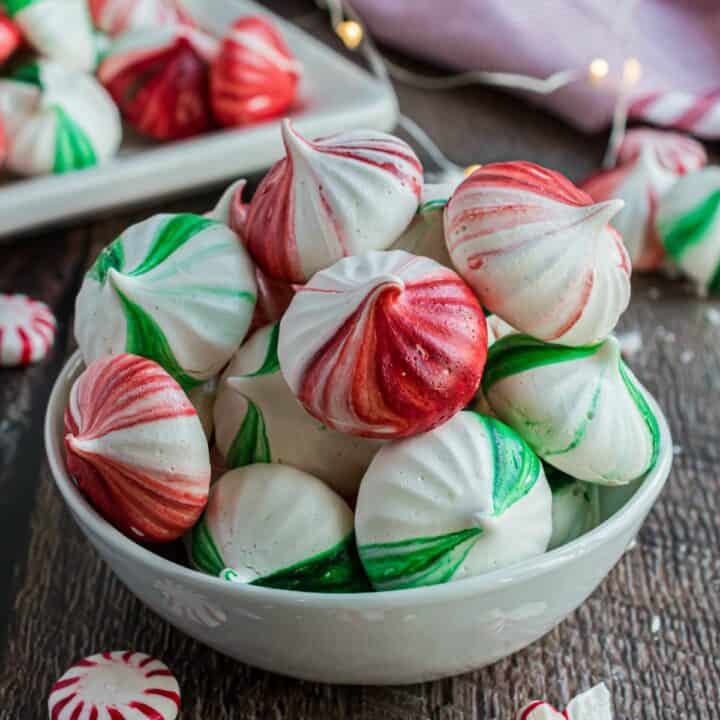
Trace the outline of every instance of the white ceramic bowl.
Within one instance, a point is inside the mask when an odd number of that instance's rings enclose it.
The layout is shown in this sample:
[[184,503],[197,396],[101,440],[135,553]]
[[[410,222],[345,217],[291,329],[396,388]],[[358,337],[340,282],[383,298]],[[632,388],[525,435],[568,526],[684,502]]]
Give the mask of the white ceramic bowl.
[[344,594],[315,594],[240,585],[196,572],[163,558],[123,536],[94,511],[74,485],[64,465],[63,413],[71,384],[83,367],[77,353],[67,362],[52,391],[46,416],[45,437],[49,461],[57,486],[83,533],[129,590],[170,623],[201,642],[242,662],[294,677],[332,683],[373,684],[414,683],[465,672],[496,661],[532,643],[554,627],[585,600],[609,572],[638,531],[668,477],[672,459],[672,442],[664,417],[655,403],[663,439],[656,469],[634,485],[602,491],[603,515],[609,518],[586,536],[535,559],[477,577],[431,587],[380,593]]

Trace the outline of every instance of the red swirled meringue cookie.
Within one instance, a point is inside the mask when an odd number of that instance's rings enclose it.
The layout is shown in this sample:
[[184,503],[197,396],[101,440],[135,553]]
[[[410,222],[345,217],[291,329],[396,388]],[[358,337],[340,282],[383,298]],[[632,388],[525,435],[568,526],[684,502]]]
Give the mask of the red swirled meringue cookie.
[[510,162],[487,165],[476,171],[459,186],[449,201],[445,213],[445,235],[452,261],[459,272],[476,292],[483,306],[519,330],[544,341],[576,346],[599,342],[610,333],[628,304],[630,296],[630,261],[621,237],[607,222],[624,206],[619,199],[593,205],[592,198],[558,173],[527,162]]
[[78,487],[106,519],[131,538],[151,542],[169,541],[178,537],[195,523],[207,501],[210,477],[209,451],[202,425],[192,404],[175,380],[155,362],[131,354],[120,354],[105,357],[91,364],[73,385],[65,415],[65,441],[67,466]]
[[202,133],[212,125],[209,95],[209,65],[216,55],[218,44],[214,38],[200,30],[185,24],[145,27],[125,33],[116,38],[98,71],[98,77],[110,93],[128,122],[139,132],[159,140],[183,138]]
[[177,681],[164,663],[144,653],[129,651],[106,651],[83,659],[68,669],[52,687],[48,701],[49,717],[53,720],[173,720],[177,717],[180,706],[180,691]]
[[247,16],[233,23],[223,39],[220,51],[211,68],[211,103],[216,120],[224,126],[238,126],[260,121],[280,114],[286,111],[294,100],[301,72],[301,65],[293,57],[282,36],[272,23],[263,17]]
[[281,322],[278,350],[281,370],[293,393],[313,416],[335,430],[368,437],[399,438],[427,431],[449,419],[471,401],[479,383],[487,353],[486,324],[482,309],[471,290],[456,273],[429,259],[402,251],[372,252],[344,259],[315,275],[307,285],[299,288]]
[[422,187],[422,165],[407,143],[391,135],[369,130],[347,131],[312,141],[302,138],[286,119],[281,128],[287,156],[273,166],[260,185],[250,205],[245,231],[248,248],[256,262],[272,277],[296,283],[304,283],[316,272],[344,257],[387,248],[396,240],[411,221],[417,209]]
[[630,255],[634,270],[649,271],[656,269],[662,263],[664,252],[655,225],[659,200],[675,183],[680,176],[698,169],[706,164],[707,157],[704,149],[700,143],[682,134],[648,129],[637,129],[628,131],[619,149],[616,168],[596,173],[583,183],[582,188],[597,202],[617,198],[623,200],[626,204],[613,220],[613,225],[621,234]]

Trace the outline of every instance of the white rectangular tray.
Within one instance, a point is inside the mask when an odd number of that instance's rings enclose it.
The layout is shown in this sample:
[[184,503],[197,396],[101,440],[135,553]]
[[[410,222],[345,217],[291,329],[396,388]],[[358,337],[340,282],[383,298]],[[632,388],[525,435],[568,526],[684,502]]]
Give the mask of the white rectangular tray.
[[[128,131],[118,156],[101,167],[60,175],[23,179],[12,178],[0,185],[0,239],[7,239],[11,234],[64,220],[159,197],[262,171],[283,155],[278,120],[246,128],[213,132],[192,139],[161,144],[144,141]],[[388,131],[395,125],[398,111],[394,95],[385,85],[297,27],[247,0],[182,0],[188,9],[208,29],[218,32],[239,15],[253,13],[269,14],[279,26],[294,53],[304,66],[298,109],[290,114],[300,131],[312,137],[358,126]]]

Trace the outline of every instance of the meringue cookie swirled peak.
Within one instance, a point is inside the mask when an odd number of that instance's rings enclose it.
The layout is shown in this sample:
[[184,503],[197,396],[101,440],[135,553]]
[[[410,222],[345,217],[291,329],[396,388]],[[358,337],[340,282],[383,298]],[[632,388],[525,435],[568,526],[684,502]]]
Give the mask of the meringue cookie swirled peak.
[[683,174],[697,170],[706,163],[707,157],[701,144],[686,136],[676,133],[645,129],[628,130],[619,150],[617,167],[598,172],[583,183],[582,188],[597,202],[618,198],[624,201],[625,205],[613,219],[612,224],[620,233],[631,257],[633,268],[642,271],[651,271],[660,266],[665,254],[656,230],[656,215],[660,200]]
[[497,341],[489,350],[487,367],[483,379],[483,392],[495,414],[519,433],[543,460],[575,478],[607,485],[625,484],[640,477],[654,467],[659,453],[660,437],[659,425],[644,389],[621,358],[619,344],[612,336],[600,344],[580,347],[557,346],[543,343],[526,335],[509,335]]
[[229,581],[298,591],[332,593],[365,591],[370,589],[358,557],[353,529],[353,513],[344,500],[315,477],[290,466],[271,464],[256,464],[229,471],[213,485],[205,514],[191,532],[190,560],[197,569]]
[[332,429],[367,437],[397,438],[424,432],[446,421],[469,403],[478,387],[485,361],[487,342],[485,317],[476,297],[457,274],[429,259],[401,251],[373,252],[342,259],[328,269],[317,273],[308,284],[298,289],[280,324],[279,357],[282,372],[294,394],[311,414]]
[[692,278],[700,295],[720,294],[720,167],[710,166],[680,179],[661,201],[657,217],[657,228],[664,247],[668,254],[686,274]]
[[427,433],[388,444],[377,453],[362,481],[358,498],[355,522],[359,553],[367,574],[376,590],[392,590],[444,583],[481,574],[544,553],[551,536],[551,493],[540,461],[518,434],[502,422],[471,411],[462,411],[445,424]]
[[273,278],[303,284],[316,272],[344,257],[389,248],[410,223],[417,209],[422,187],[422,167],[416,155],[406,143],[392,135],[368,130],[347,131],[311,141],[301,136],[287,119],[281,127],[287,156],[274,165],[260,184],[250,204],[245,232],[248,249],[259,266]]
[[591,198],[558,173],[527,162],[509,162],[487,165],[475,171],[455,191],[445,210],[445,236],[454,266],[476,292],[483,306],[519,330],[544,341],[576,346],[597,342],[608,336],[629,303],[631,266],[622,238],[608,223],[623,205],[621,199],[594,204]]
[[187,390],[218,374],[240,344],[248,331],[255,306],[256,290],[253,264],[232,231],[218,222],[192,214],[159,214],[128,228],[101,253],[85,277],[76,301],[75,336],[86,363],[104,356],[124,351],[152,359],[162,366]]

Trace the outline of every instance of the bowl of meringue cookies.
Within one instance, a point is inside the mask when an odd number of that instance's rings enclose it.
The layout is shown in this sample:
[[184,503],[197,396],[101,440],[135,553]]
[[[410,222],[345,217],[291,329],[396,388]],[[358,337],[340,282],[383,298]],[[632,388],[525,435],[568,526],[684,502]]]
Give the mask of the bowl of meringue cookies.
[[74,330],[79,349],[66,365],[53,388],[46,419],[46,445],[56,484],[79,527],[122,582],[150,608],[195,639],[245,663],[299,678],[338,683],[411,683],[459,673],[494,662],[536,641],[587,599],[631,543],[669,475],[673,446],[662,411],[622,359],[613,331],[630,298],[630,261],[621,236],[610,223],[623,201],[596,202],[559,173],[525,161],[482,165],[457,184],[425,185],[421,163],[406,142],[386,133],[357,130],[315,139],[303,138],[287,120],[281,127],[286,155],[269,170],[249,203],[243,198],[244,180],[233,183],[207,215],[161,213],[128,228],[100,253],[78,292]]

